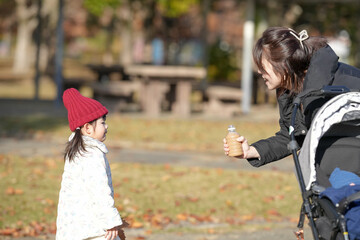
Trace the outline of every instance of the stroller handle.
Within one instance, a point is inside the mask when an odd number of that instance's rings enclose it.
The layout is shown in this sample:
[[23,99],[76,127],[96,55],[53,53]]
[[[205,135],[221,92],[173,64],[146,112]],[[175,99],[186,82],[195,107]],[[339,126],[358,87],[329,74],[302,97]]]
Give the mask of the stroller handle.
[[[314,239],[319,240],[319,237],[318,232],[315,226],[315,223],[312,211],[312,207],[311,203],[307,197],[306,196],[306,190],[304,181],[299,161],[297,153],[298,145],[296,139],[295,140],[294,130],[296,115],[296,113],[299,107],[300,103],[294,103],[294,109],[292,113],[291,119],[291,123],[290,127],[289,132],[291,139],[288,146],[289,150],[291,150],[293,156],[295,167],[296,173],[297,173],[301,191],[302,195],[303,203],[302,207],[301,214],[300,216],[304,216],[303,215],[302,213],[306,214],[309,220]],[[303,217],[300,217],[298,227],[301,228],[303,227]]]

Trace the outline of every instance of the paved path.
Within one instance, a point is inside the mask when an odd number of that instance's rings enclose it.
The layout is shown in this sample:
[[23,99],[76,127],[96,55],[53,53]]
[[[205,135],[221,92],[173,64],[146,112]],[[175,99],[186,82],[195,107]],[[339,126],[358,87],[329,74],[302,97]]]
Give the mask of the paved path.
[[[193,152],[180,152],[161,150],[129,149],[125,148],[121,148],[114,146],[110,146],[109,149],[108,160],[115,162],[128,162],[148,164],[169,164],[193,167],[193,166],[230,169],[243,169],[255,171],[269,170],[290,171],[294,171],[294,165],[291,156],[285,159],[259,168],[254,168],[245,160],[236,160],[221,154]],[[19,155],[24,157],[29,156],[62,156],[63,151],[65,148],[63,144],[58,142],[30,139],[0,138],[0,153],[13,154]]]
[[[149,240],[266,240],[297,240],[291,228],[287,227],[287,228],[278,227],[278,228],[270,230],[252,231],[244,230],[246,231],[227,233],[220,234],[214,233],[210,234],[200,233],[173,233],[151,234],[147,234],[140,230],[129,229],[125,229],[126,240],[142,240],[140,239]],[[49,236],[31,237],[12,238],[8,237],[0,236],[0,240],[55,240],[55,235],[47,235]],[[305,228],[305,240],[312,239],[311,231],[309,228]]]
[[[250,230],[246,230],[239,232],[225,233],[221,234],[213,233],[209,234],[201,233],[178,233],[180,232],[172,233],[150,234],[146,234],[143,230],[125,229],[126,240],[142,240],[140,239],[149,240],[266,240],[290,240],[292,239],[297,240],[291,228],[287,227],[280,227],[270,230],[262,230],[258,231]],[[49,235],[47,236],[41,236],[36,238],[32,237],[13,238],[0,236],[0,240],[55,240],[55,235]],[[312,239],[311,230],[305,227],[305,239]]]

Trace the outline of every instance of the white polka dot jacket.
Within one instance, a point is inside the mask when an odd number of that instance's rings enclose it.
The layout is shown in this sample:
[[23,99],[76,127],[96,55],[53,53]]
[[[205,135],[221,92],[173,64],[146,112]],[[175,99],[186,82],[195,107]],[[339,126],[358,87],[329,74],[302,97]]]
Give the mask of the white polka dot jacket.
[[[83,136],[86,151],[77,154],[73,161],[66,159],[62,179],[58,207],[56,240],[77,240],[104,235],[106,230],[122,224],[122,220],[114,202],[114,192],[112,184],[111,170],[106,155],[108,151],[104,143],[89,137]],[[72,133],[69,139],[73,137]]]

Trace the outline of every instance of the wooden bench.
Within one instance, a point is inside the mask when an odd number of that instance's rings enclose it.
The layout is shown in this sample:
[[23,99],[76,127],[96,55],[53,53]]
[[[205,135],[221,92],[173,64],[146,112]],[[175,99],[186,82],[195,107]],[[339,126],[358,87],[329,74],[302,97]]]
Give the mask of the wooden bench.
[[231,117],[241,112],[241,108],[240,104],[242,97],[242,89],[238,88],[226,86],[211,86],[206,89],[206,95],[208,99],[208,102],[204,104],[204,114],[210,116]]
[[126,81],[121,80],[117,81],[110,81],[106,83],[94,82],[90,86],[93,90],[94,98],[102,102],[105,102],[112,105],[114,111],[120,111],[125,108],[127,104],[134,102],[134,98],[136,94],[141,92],[142,87],[141,82],[137,81]]

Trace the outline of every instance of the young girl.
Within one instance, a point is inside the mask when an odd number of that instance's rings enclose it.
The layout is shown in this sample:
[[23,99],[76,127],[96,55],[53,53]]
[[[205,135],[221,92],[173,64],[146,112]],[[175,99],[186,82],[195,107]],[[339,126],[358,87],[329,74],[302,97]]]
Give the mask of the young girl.
[[59,196],[56,240],[105,239],[110,240],[119,239],[119,234],[123,234],[120,226],[123,224],[122,220],[114,204],[114,194],[109,163],[105,155],[108,151],[104,143],[108,127],[105,122],[108,111],[104,106],[97,101],[83,96],[75,89],[71,88],[66,90],[63,95],[63,101],[68,113],[69,126],[72,133],[67,144],[65,151],[65,163],[60,192]]
[[[255,45],[253,52],[254,61],[258,68],[258,72],[262,75],[265,83],[269,90],[276,90],[277,94],[277,98],[280,114],[280,131],[273,136],[269,138],[258,141],[249,146],[246,137],[242,136],[237,140],[242,143],[244,154],[238,158],[246,158],[250,164],[256,167],[281,159],[291,154],[291,151],[287,148],[290,138],[288,133],[289,129],[292,110],[292,103],[295,97],[301,92],[310,89],[319,89],[326,85],[339,85],[346,86],[351,89],[360,89],[360,70],[356,68],[343,63],[338,62],[338,57],[327,43],[325,38],[317,37],[309,37],[305,29],[299,33],[291,29],[282,27],[272,27],[264,31],[262,36]],[[321,98],[307,98],[303,103],[303,111],[297,114],[295,133],[296,139],[300,146],[301,146],[315,112],[325,101]],[[225,154],[228,154],[229,148],[224,138],[224,148]]]

